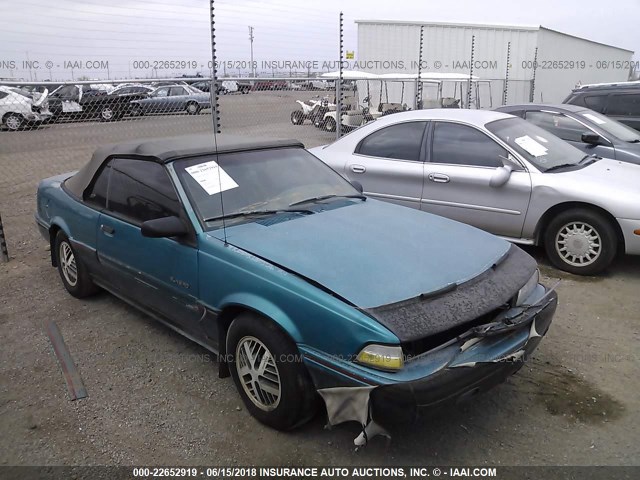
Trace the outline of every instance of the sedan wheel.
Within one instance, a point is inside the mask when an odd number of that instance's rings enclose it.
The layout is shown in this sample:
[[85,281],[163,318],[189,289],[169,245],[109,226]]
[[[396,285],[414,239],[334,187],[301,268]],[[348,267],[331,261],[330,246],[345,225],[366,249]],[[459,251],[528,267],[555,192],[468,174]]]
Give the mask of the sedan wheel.
[[23,121],[22,117],[18,115],[14,114],[9,114],[5,119],[5,124],[9,130],[14,131],[15,131],[19,130],[22,125]]
[[591,225],[581,222],[573,222],[563,226],[556,236],[555,244],[557,252],[563,259],[567,263],[573,266],[580,267],[590,265],[594,263],[600,255],[602,247],[602,240],[598,232]]
[[309,420],[315,412],[317,398],[313,384],[296,345],[282,329],[270,320],[252,313],[244,313],[235,318],[229,327],[226,340],[227,359],[232,377],[245,406],[250,413],[261,422],[279,430],[289,430]]
[[577,208],[562,212],[554,217],[545,230],[544,239],[546,252],[553,265],[560,269],[579,275],[592,275],[600,272],[609,266],[617,254],[618,237],[610,221],[603,215],[597,211],[581,208]]
[[110,121],[114,119],[114,112],[111,107],[104,107],[101,112],[101,119],[104,121]]
[[199,106],[197,104],[193,103],[189,103],[187,106],[186,110],[188,114],[193,115],[197,114],[199,110]]

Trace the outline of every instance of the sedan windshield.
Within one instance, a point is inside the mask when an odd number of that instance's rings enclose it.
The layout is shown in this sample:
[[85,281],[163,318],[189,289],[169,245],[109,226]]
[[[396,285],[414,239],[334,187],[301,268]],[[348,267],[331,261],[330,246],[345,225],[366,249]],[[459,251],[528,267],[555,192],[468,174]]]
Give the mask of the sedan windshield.
[[578,165],[585,157],[584,153],[571,145],[545,130],[520,118],[509,118],[486,123],[486,128],[497,136],[515,150],[542,172],[562,166],[569,166]]
[[232,222],[248,222],[267,215],[273,215],[285,212],[314,213],[309,209],[315,203],[362,196],[354,187],[329,167],[302,148],[282,148],[215,155],[181,160],[174,162],[175,169],[201,221],[213,228],[219,228],[223,218]]
[[632,128],[619,122],[594,111],[587,110],[579,112],[578,117],[583,117],[593,123],[605,132],[623,141],[633,143],[640,143],[640,133]]

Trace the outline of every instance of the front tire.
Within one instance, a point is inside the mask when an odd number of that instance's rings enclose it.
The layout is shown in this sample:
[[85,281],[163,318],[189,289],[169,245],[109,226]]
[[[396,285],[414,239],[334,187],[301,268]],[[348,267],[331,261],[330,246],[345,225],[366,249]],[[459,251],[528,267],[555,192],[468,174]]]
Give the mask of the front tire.
[[247,409],[260,422],[278,430],[288,430],[300,425],[312,418],[316,408],[316,400],[315,391],[308,373],[302,362],[301,356],[295,345],[276,324],[267,319],[251,313],[244,313],[235,318],[228,329],[226,346],[231,374],[238,391]]
[[589,209],[577,208],[562,212],[551,220],[545,231],[544,242],[547,254],[552,264],[559,269],[578,275],[594,275],[601,272],[611,264],[617,253],[618,239],[616,232],[610,221],[600,213]]
[[55,250],[57,267],[64,286],[71,295],[77,298],[83,298],[91,295],[97,292],[98,288],[91,279],[86,268],[82,262],[77,256],[66,234],[61,229],[57,234],[55,240]]
[[117,114],[115,110],[110,106],[105,106],[101,109],[100,113],[100,117],[101,121],[105,121],[106,122],[115,120],[117,118]]

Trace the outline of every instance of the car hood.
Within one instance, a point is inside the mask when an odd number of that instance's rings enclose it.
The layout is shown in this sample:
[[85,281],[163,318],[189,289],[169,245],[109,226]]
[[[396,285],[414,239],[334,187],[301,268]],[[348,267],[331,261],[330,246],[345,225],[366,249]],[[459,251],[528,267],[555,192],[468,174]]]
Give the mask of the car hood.
[[[477,229],[448,219],[405,207],[369,199],[365,202],[336,200],[325,205],[326,210],[309,215],[284,215],[259,219],[255,221],[226,228],[227,239],[229,243],[320,284],[358,307],[373,308],[436,292],[474,278],[487,270],[507,254],[511,245],[503,240]],[[223,239],[222,229],[209,232],[210,236]]]
[[627,192],[637,194],[640,183],[640,166],[631,163],[605,158],[603,158],[592,164],[577,170],[562,172],[558,172],[562,178],[566,180],[569,177],[581,183],[581,187],[587,192],[587,185],[593,186],[599,189],[607,189],[618,193]]

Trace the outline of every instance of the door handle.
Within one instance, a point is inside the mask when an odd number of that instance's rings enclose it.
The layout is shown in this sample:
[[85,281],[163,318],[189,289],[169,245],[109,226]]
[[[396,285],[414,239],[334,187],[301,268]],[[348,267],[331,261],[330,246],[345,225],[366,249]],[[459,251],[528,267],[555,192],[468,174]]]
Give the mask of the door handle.
[[355,173],[363,173],[367,170],[366,169],[364,166],[356,164],[354,164],[350,166],[351,171]]
[[112,235],[115,234],[115,230],[113,227],[106,225],[102,224],[101,227],[100,227],[103,232],[108,235]]
[[431,173],[427,176],[429,180],[437,183],[448,183],[450,180],[449,176],[444,174],[436,173]]

